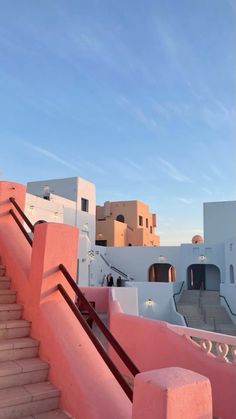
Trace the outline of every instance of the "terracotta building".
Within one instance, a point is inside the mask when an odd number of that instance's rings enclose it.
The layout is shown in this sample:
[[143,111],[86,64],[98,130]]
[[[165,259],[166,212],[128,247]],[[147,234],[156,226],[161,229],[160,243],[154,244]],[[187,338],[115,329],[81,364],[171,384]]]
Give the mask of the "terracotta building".
[[106,246],[156,246],[160,245],[160,237],[155,234],[156,222],[156,214],[150,214],[148,205],[136,200],[134,201],[125,201],[111,202],[109,201],[105,202],[103,206],[96,206],[96,244]]

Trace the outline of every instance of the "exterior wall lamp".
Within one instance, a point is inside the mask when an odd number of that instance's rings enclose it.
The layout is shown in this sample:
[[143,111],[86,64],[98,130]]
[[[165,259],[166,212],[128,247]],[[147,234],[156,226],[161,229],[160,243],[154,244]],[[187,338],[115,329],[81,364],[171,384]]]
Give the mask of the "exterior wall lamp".
[[204,262],[206,260],[206,256],[205,255],[201,255],[197,258],[202,262]]
[[150,298],[145,301],[146,306],[153,306],[154,305],[154,301]]
[[159,262],[164,262],[165,258],[163,255],[160,255],[158,258]]

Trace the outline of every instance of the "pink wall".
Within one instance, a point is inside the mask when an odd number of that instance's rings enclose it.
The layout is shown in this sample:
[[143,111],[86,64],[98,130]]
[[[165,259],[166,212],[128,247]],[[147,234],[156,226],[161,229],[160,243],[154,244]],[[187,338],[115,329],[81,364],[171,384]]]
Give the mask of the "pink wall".
[[[110,329],[119,342],[136,364],[141,371],[146,371],[154,369],[170,367],[180,367],[192,370],[209,378],[212,386],[213,397],[214,415],[226,419],[236,418],[236,371],[235,366],[223,363],[218,360],[212,355],[205,354],[198,346],[188,338],[180,336],[169,330],[165,322],[127,315],[122,313],[117,313],[117,303],[113,301],[110,305],[111,310],[110,315]],[[119,367],[126,372],[121,363]]]
[[97,312],[102,313],[107,313],[108,311],[109,287],[80,287],[80,290],[85,294],[86,298],[90,301],[95,301],[96,305],[95,308]]
[[[61,390],[61,407],[71,414],[76,419],[97,419],[109,417],[116,419],[131,419],[131,404],[83,330],[78,321],[72,313],[61,295],[55,288],[60,282],[74,299],[73,293],[58,268],[59,263],[64,264],[73,277],[75,277],[77,256],[78,230],[74,227],[53,223],[38,224],[35,229],[33,249],[28,243],[17,225],[8,212],[11,205],[8,200],[13,191],[18,193],[17,202],[23,207],[25,189],[14,184],[15,189],[9,189],[13,185],[6,182],[0,183],[0,252],[3,262],[7,267],[7,274],[12,278],[12,286],[17,289],[18,302],[24,303],[24,317],[32,321],[32,327],[31,336],[40,340],[40,356],[50,363],[49,379]],[[108,291],[104,289],[101,308],[105,306],[106,299],[105,295]]]

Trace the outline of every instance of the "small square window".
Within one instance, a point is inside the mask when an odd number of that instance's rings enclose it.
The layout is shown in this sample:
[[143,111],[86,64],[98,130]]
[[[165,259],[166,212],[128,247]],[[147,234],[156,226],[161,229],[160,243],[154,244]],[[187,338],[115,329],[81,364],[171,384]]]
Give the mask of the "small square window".
[[143,217],[141,216],[139,216],[139,226],[143,226]]
[[81,211],[88,212],[89,210],[89,201],[87,199],[83,198],[81,198]]

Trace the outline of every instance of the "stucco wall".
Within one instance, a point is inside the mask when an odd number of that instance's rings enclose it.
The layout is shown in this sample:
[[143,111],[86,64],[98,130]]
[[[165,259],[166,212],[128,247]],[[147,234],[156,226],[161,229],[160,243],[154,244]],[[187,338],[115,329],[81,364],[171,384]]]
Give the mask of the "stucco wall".
[[236,201],[227,201],[223,202],[216,202],[204,203],[204,237],[206,242],[211,243],[218,243],[236,237],[236,224],[235,220],[236,208]]

